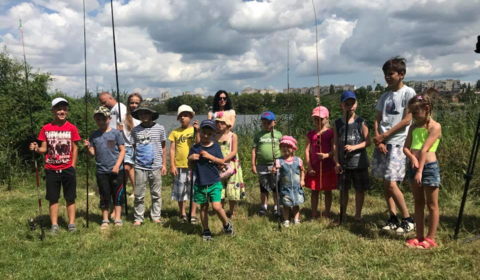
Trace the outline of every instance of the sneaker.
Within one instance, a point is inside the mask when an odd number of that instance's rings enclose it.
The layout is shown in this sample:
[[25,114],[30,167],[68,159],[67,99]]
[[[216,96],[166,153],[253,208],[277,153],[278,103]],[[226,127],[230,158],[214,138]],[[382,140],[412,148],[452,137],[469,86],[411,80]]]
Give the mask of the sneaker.
[[391,231],[395,230],[400,226],[399,223],[398,218],[392,216],[386,223],[386,224],[383,228],[382,226],[382,230],[387,231]]
[[261,216],[265,216],[266,215],[266,211],[263,207],[258,211],[258,215]]
[[289,220],[285,220],[283,223],[283,226],[287,228],[290,226],[290,221]]
[[280,216],[280,212],[279,211],[275,209],[273,212],[273,214],[275,217],[279,217]]
[[300,225],[301,223],[300,219],[294,219],[294,225]]
[[399,227],[396,230],[396,234],[399,235],[403,235],[411,231],[415,230],[415,222],[414,224],[412,220],[406,220],[402,219],[402,220]]
[[213,240],[212,235],[210,230],[204,230],[202,236],[205,242],[206,241],[211,241]]
[[234,230],[233,225],[230,220],[226,226],[224,226],[223,231],[226,235],[233,236],[235,235],[235,231]]
[[49,231],[50,234],[55,235],[59,232],[59,227],[57,223],[56,225],[52,225]]
[[77,230],[75,224],[69,224],[68,227],[68,232],[75,232]]

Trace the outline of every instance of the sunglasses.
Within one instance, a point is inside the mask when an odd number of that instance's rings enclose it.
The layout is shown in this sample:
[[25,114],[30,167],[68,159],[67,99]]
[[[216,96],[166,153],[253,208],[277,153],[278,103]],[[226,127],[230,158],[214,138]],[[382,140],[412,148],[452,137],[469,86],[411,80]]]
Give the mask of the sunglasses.
[[226,101],[228,99],[225,97],[219,97],[219,101],[222,100]]

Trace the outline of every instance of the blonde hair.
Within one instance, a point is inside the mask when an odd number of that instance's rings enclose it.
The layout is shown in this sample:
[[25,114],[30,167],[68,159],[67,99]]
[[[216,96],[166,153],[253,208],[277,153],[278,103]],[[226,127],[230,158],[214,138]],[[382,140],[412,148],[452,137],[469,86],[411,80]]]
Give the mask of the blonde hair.
[[128,96],[127,103],[127,112],[125,122],[126,127],[128,131],[131,131],[133,128],[133,119],[129,104],[132,97],[136,97],[140,99],[140,103],[144,101],[143,100],[142,96],[138,93],[134,92],[136,93],[132,93]]
[[431,92],[427,89],[426,91],[422,93],[415,96],[408,101],[408,108],[410,112],[414,109],[426,110],[429,117],[427,121],[427,129],[428,129],[433,109],[433,104],[431,94]]

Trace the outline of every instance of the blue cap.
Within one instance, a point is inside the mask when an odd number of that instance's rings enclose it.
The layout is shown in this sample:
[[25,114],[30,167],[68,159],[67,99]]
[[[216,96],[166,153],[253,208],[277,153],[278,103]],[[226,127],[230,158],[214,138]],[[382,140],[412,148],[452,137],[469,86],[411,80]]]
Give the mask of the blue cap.
[[261,116],[261,119],[265,119],[271,121],[275,121],[276,119],[275,114],[273,112],[269,111],[265,111]]
[[352,99],[357,100],[357,98],[354,92],[349,91],[345,91],[341,96],[341,102],[342,104],[345,100],[349,99]]
[[214,121],[210,120],[205,120],[201,122],[200,126],[201,127],[199,128],[208,127],[214,130],[215,132],[216,130],[216,125]]

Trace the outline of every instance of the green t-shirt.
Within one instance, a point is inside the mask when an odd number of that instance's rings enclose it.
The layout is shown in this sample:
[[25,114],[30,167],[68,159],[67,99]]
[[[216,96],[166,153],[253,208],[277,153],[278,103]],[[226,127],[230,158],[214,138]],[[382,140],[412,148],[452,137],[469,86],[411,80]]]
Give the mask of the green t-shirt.
[[[271,132],[264,131],[260,131],[255,134],[253,148],[256,148],[256,160],[257,164],[272,164],[273,162],[272,145],[272,141]],[[274,129],[274,143],[275,155],[277,159],[281,156],[280,151],[279,144],[282,137],[282,133]]]

